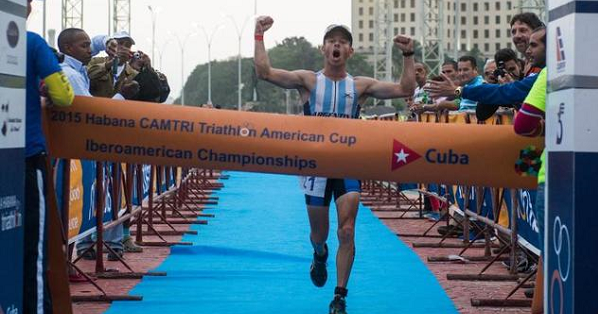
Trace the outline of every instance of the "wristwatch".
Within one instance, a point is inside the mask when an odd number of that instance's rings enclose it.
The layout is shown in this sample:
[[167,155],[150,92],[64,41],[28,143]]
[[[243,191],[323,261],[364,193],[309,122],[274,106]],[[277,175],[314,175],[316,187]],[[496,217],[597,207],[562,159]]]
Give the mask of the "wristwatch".
[[455,92],[455,97],[460,98],[462,94],[463,87],[461,86],[459,86],[455,89],[454,94]]

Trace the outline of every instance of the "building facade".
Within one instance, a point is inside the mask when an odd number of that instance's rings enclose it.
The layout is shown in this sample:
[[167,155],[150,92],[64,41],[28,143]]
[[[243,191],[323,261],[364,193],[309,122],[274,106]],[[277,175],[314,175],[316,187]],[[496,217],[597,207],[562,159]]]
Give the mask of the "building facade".
[[[514,48],[511,41],[510,26],[509,22],[514,15],[520,12],[520,0],[440,0],[437,2],[444,5],[442,16],[442,40],[445,53],[452,55],[456,44],[459,51],[469,51],[476,48],[485,56],[490,57],[500,48]],[[370,54],[374,51],[376,24],[376,1],[387,1],[387,8],[393,11],[390,15],[382,13],[382,24],[389,18],[392,34],[406,34],[421,42],[423,23],[422,17],[424,10],[423,6],[426,1],[418,0],[352,0],[352,28],[354,39],[354,46],[357,52]]]

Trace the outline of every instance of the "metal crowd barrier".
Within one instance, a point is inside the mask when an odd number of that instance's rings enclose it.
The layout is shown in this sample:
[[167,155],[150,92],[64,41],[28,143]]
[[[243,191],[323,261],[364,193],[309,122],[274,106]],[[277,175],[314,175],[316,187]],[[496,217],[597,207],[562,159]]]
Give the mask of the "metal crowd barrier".
[[[95,162],[95,173],[81,171],[81,185],[73,189],[71,185],[71,160],[60,160],[54,163],[54,177],[60,205],[64,249],[68,266],[81,276],[100,293],[91,295],[71,295],[72,302],[101,302],[142,300],[142,296],[119,295],[109,294],[95,279],[140,279],[144,276],[166,276],[166,272],[145,272],[135,271],[133,267],[107,244],[104,238],[104,232],[121,224],[129,227],[137,245],[144,247],[151,247],[181,245],[191,245],[191,242],[169,242],[164,236],[194,234],[198,232],[175,227],[209,223],[206,219],[215,215],[202,213],[205,206],[218,204],[218,197],[210,194],[224,186],[218,180],[227,178],[216,171],[201,169],[183,169],[171,167]],[[70,205],[73,199],[79,200],[83,196],[82,205],[87,205],[81,216],[86,214],[95,216],[95,225],[74,235],[69,235],[69,230],[72,225],[71,220],[83,219],[74,214]],[[85,272],[77,265],[83,255],[92,249],[96,251],[95,268],[94,272]],[[96,235],[93,245],[85,250],[73,260],[74,243],[93,233]],[[122,272],[109,271],[105,266],[104,255],[106,251],[112,253],[127,270]],[[108,217],[104,215],[107,208],[106,199],[110,202]],[[80,187],[88,188],[91,192],[86,196]],[[95,181],[91,188],[82,182]],[[147,237],[154,237],[158,241],[149,241]]]
[[[440,217],[422,233],[412,234],[397,234],[402,237],[427,238],[440,238],[439,242],[413,242],[413,247],[444,248],[462,248],[457,256],[430,256],[428,262],[453,262],[456,258],[468,261],[488,263],[477,273],[467,273],[447,274],[447,280],[517,281],[517,285],[503,298],[481,299],[471,299],[472,306],[531,307],[531,300],[510,298],[522,287],[526,287],[528,281],[536,275],[534,271],[527,275],[517,274],[518,252],[523,251],[531,261],[537,261],[538,250],[531,244],[533,239],[526,239],[519,234],[518,218],[521,212],[527,212],[521,209],[521,200],[525,191],[499,188],[460,186],[451,187],[438,184],[419,184],[413,189],[403,189],[401,183],[393,182],[369,181],[363,183],[362,203],[376,212],[400,212],[399,216],[386,217],[379,215],[381,219],[425,219],[422,214],[426,197],[438,201]],[[497,125],[512,124],[513,118],[513,111],[503,111],[484,121],[478,121],[474,113],[422,113],[417,115],[412,123],[471,123]],[[451,234],[447,233],[443,236],[430,233],[440,223],[448,227],[451,221],[456,225],[461,225],[463,232],[463,243],[446,243]],[[487,270],[497,261],[510,261],[509,275],[486,274]],[[464,255],[472,247],[484,248],[484,256]],[[507,225],[499,220],[504,213],[508,214]],[[493,246],[491,239],[495,235],[501,246]],[[388,119],[375,118],[370,120],[398,120],[396,116]],[[476,244],[475,240],[485,238],[484,244]],[[470,241],[470,233],[474,234]],[[473,220],[481,223],[472,223]]]

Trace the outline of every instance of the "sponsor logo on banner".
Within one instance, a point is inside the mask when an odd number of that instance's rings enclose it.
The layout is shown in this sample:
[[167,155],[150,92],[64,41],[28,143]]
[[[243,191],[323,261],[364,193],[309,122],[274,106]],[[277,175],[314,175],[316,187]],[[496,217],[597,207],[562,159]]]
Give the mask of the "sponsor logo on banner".
[[558,120],[559,128],[558,128],[556,136],[557,136],[556,140],[556,144],[559,145],[562,143],[564,130],[562,116],[564,115],[565,111],[565,105],[564,103],[560,103],[558,113],[557,112]]
[[556,53],[557,59],[556,57],[557,63],[557,73],[561,73],[565,70],[566,66],[566,59],[563,41],[563,38],[560,26],[556,26],[556,49],[557,49]]
[[1,219],[0,232],[12,230],[22,226],[23,220],[21,209],[21,203],[16,195],[0,197],[0,213]]
[[549,313],[564,313],[565,293],[565,286],[564,284],[569,278],[572,262],[572,245],[568,227],[562,222],[560,217],[558,215],[553,222],[553,237],[552,241],[549,245],[557,256],[556,261],[557,267],[553,272],[550,279],[549,294],[550,292],[550,309]]
[[519,201],[520,205],[517,209],[518,218],[525,222],[535,233],[539,233],[538,221],[534,211],[533,212],[534,199],[529,191],[525,190],[521,190],[519,194]]
[[16,134],[21,132],[22,127],[23,123],[23,119],[19,117],[14,117],[15,113],[13,111],[13,115],[11,118],[10,108],[11,108],[9,100],[3,100],[0,104],[0,134],[5,137],[9,136],[12,133]]
[[395,140],[394,139],[393,144],[392,158],[391,165],[392,172],[407,165],[421,158],[421,156],[411,149],[405,145]]
[[6,311],[7,312],[3,311],[1,304],[0,306],[0,314],[19,314],[19,312],[18,308],[14,305],[9,306],[6,310]]
[[85,194],[83,183],[83,168],[80,160],[71,160],[70,167],[70,184],[69,207],[69,215],[68,228],[69,238],[73,238],[79,234],[83,223],[83,208],[84,192]]
[[17,25],[14,21],[10,21],[7,28],[6,34],[8,43],[11,48],[15,48],[17,45],[19,41],[19,29]]

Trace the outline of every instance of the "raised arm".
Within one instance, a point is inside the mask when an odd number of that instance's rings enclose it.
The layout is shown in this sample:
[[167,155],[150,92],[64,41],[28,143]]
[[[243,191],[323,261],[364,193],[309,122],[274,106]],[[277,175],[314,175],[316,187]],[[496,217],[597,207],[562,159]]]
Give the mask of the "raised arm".
[[256,72],[258,78],[272,83],[280,87],[288,89],[299,89],[307,87],[305,81],[306,76],[313,72],[303,70],[291,71],[281,69],[271,68],[270,61],[266,51],[263,39],[265,32],[270,29],[274,22],[272,18],[268,16],[261,16],[256,19],[255,32],[255,41],[254,60]]
[[366,84],[365,95],[379,99],[388,99],[412,96],[416,86],[414,64],[414,45],[413,40],[409,37],[401,35],[397,35],[392,42],[403,52],[403,67],[401,77],[398,83],[386,82],[370,79],[366,79]]

